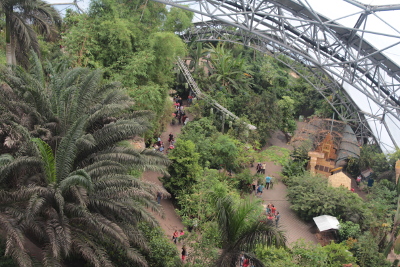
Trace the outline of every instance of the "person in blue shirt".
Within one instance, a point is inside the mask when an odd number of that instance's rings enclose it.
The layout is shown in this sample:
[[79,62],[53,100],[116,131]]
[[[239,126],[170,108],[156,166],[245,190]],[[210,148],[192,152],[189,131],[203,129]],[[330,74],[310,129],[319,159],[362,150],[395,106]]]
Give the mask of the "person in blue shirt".
[[260,196],[262,195],[264,186],[261,184],[260,184],[257,189],[257,195]]
[[269,189],[270,185],[272,182],[272,177],[268,176],[264,179],[266,180],[266,185],[265,186],[267,190]]

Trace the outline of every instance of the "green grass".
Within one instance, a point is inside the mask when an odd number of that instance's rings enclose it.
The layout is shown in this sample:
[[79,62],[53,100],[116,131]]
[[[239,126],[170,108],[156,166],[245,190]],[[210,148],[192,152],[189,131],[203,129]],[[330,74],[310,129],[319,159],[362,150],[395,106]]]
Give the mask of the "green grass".
[[287,163],[290,158],[291,151],[288,149],[280,147],[274,146],[272,146],[259,153],[259,156],[258,161],[261,162],[270,161],[272,162],[276,165],[281,165],[281,166]]

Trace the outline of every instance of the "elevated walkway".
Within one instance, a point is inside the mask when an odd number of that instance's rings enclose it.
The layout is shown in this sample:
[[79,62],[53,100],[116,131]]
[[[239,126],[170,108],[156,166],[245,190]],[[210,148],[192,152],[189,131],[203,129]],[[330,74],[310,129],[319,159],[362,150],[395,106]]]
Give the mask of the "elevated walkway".
[[[228,117],[230,117],[236,120],[240,120],[240,118],[231,112],[221,105],[216,101],[206,94],[202,92],[193,78],[185,63],[184,63],[180,57],[177,58],[177,63],[185,78],[193,92],[195,92],[196,96],[200,99],[206,99],[210,104]],[[243,122],[246,126],[247,125],[248,129],[253,130],[257,129],[256,126]]]

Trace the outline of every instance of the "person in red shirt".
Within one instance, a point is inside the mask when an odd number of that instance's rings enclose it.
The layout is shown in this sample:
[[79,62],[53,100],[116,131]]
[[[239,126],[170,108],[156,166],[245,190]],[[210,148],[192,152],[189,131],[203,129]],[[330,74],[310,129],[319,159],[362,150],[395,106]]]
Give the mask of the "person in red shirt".
[[179,234],[177,230],[175,230],[175,232],[173,234],[172,240],[173,240],[175,244],[176,244],[178,240]]
[[271,205],[271,211],[272,215],[275,215],[276,211],[276,207],[275,209],[274,205]]

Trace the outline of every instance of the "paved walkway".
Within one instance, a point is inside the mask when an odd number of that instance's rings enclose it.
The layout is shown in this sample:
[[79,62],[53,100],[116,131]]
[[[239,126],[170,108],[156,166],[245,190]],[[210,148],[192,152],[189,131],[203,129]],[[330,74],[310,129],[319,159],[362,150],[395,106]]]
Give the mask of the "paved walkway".
[[[317,243],[317,239],[315,235],[316,228],[314,223],[304,223],[290,208],[290,204],[287,198],[286,186],[281,181],[280,173],[282,168],[276,165],[272,162],[267,162],[266,170],[266,174],[275,177],[273,189],[264,190],[262,197],[264,204],[266,205],[270,203],[274,205],[281,215],[279,225],[286,233],[287,240],[289,245],[300,238],[302,238],[307,241],[312,241]],[[286,144],[286,140],[284,134],[278,131],[271,136],[268,146],[276,146],[291,149],[293,148]],[[254,166],[251,170],[253,174],[257,172]]]

